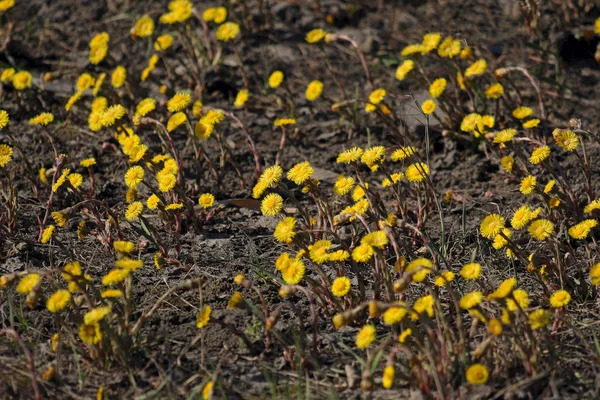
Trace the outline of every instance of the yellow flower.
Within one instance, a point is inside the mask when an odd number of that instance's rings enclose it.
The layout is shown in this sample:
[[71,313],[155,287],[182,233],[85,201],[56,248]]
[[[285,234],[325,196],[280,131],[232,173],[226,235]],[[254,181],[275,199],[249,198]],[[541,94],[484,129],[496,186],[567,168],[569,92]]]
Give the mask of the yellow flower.
[[565,290],[558,290],[551,295],[550,300],[550,305],[554,308],[560,308],[565,306],[569,303],[571,299],[571,295]]
[[6,126],[8,125],[10,119],[9,118],[9,114],[4,110],[0,110],[0,129],[2,129]]
[[429,93],[431,97],[436,98],[440,97],[443,93],[444,92],[447,85],[447,80],[444,78],[439,78],[435,80],[434,80],[430,86],[429,89]]
[[397,162],[405,159],[415,154],[417,150],[414,147],[410,146],[405,146],[407,147],[402,147],[394,151],[391,155],[391,157],[392,161]]
[[546,146],[540,146],[531,153],[531,157],[529,157],[529,162],[533,164],[538,164],[545,160],[550,154],[550,147]]
[[414,68],[414,61],[410,60],[406,60],[400,65],[399,65],[396,71],[395,76],[396,79],[401,81],[405,79],[406,75]]
[[514,229],[520,229],[527,225],[532,219],[532,212],[531,208],[524,204],[515,211],[511,220],[511,224]]
[[67,218],[60,212],[52,212],[51,214],[56,224],[62,228],[63,228],[66,226],[67,222]]
[[213,21],[218,24],[222,23],[226,20],[227,16],[227,9],[224,7],[218,7],[216,8],[210,8],[206,10],[203,14],[203,19],[208,22]]
[[197,328],[201,329],[207,325],[210,320],[212,310],[210,306],[206,305],[204,305],[202,309],[198,312],[196,319],[196,324]]
[[477,306],[482,300],[483,299],[483,295],[481,291],[475,291],[468,293],[463,296],[460,301],[460,307],[464,309],[470,309]]
[[217,40],[222,41],[228,41],[234,39],[240,32],[240,28],[238,24],[233,22],[226,22],[219,26],[216,31],[215,35],[216,35]]
[[283,198],[278,194],[274,193],[270,193],[262,200],[261,205],[261,211],[263,215],[268,216],[274,216],[278,214],[282,210],[283,206]]
[[325,37],[326,33],[323,29],[314,29],[307,33],[307,34],[305,38],[306,41],[311,44],[316,43],[320,41]]
[[480,385],[486,383],[488,379],[489,373],[487,369],[484,365],[480,364],[473,364],[467,369],[466,374],[466,378],[468,382],[474,385]]
[[577,134],[570,130],[563,130],[556,128],[552,134],[556,142],[560,147],[566,151],[572,152],[577,148],[579,144],[579,140]]
[[129,276],[131,271],[126,269],[115,268],[107,273],[106,275],[102,277],[102,284],[107,285],[113,285],[121,282]]
[[365,263],[369,261],[372,257],[374,253],[373,247],[368,244],[360,244],[360,245],[354,248],[352,252],[352,256],[353,260],[357,262],[361,262]]
[[372,325],[364,325],[359,331],[356,336],[356,340],[355,341],[357,348],[362,349],[366,349],[372,344],[375,339],[376,335],[376,328]]
[[523,106],[516,108],[512,113],[513,117],[517,118],[518,119],[523,119],[533,114],[533,110],[531,108],[524,106]]
[[280,242],[284,243],[288,243],[292,241],[296,233],[294,230],[296,225],[296,219],[292,217],[287,217],[280,221],[275,229],[274,234],[275,239]]
[[105,78],[106,78],[106,73],[102,73],[95,79],[95,83],[94,86],[92,90],[92,94],[95,96],[97,96],[97,95],[100,90]]
[[515,136],[517,132],[515,129],[509,128],[510,129],[505,129],[497,133],[493,140],[494,143],[505,143],[511,141],[514,136]]
[[510,298],[506,300],[506,304],[509,311],[515,311],[519,309],[525,310],[529,305],[529,299],[528,295],[526,291],[521,289],[517,289],[512,292],[513,299]]
[[340,249],[328,254],[329,261],[343,261],[347,260],[350,256],[349,252],[345,250]]
[[130,253],[134,249],[135,245],[133,242],[127,241],[114,241],[113,244],[114,249],[118,252],[126,254]]
[[469,280],[474,280],[478,279],[481,273],[481,265],[478,263],[470,263],[463,266],[460,272],[460,274],[464,279]]
[[598,35],[600,35],[600,17],[599,17],[595,20],[594,25],[594,33]]
[[432,272],[433,267],[433,263],[429,260],[425,258],[417,258],[409,263],[405,270],[406,273],[411,275],[413,281],[418,283],[424,281],[428,275]]
[[274,122],[274,126],[277,127],[281,127],[289,125],[293,125],[296,124],[296,120],[292,118],[279,118],[281,119],[276,119]]
[[167,107],[170,112],[178,112],[184,110],[188,106],[191,101],[191,97],[189,93],[185,92],[179,92],[172,97],[167,103]]
[[389,389],[392,387],[395,375],[395,370],[393,365],[389,365],[385,367],[382,380],[382,384],[385,389]]
[[496,290],[487,296],[487,300],[500,299],[506,298],[508,296],[509,296],[517,282],[516,278],[510,278],[505,280],[500,284]]
[[354,178],[350,177],[339,176],[334,184],[334,193],[339,196],[341,196],[345,195],[351,191],[354,186]]
[[143,210],[143,205],[141,202],[137,201],[130,204],[128,206],[125,213],[125,217],[127,221],[133,221],[137,219]]
[[349,164],[358,161],[361,157],[363,153],[362,149],[358,147],[354,147],[352,148],[344,151],[340,153],[339,154],[336,161],[338,163]]
[[495,83],[488,86],[485,91],[485,96],[488,98],[493,99],[497,99],[504,94],[504,87],[499,83]]
[[32,125],[41,125],[45,126],[49,124],[54,121],[54,115],[51,113],[46,112],[44,113],[39,114],[35,117],[30,119],[29,122]]
[[381,162],[385,161],[385,147],[381,146],[374,146],[365,150],[362,154],[361,158],[361,162],[365,164],[370,167],[375,164]]
[[401,52],[401,56],[407,56],[419,53],[421,53],[424,47],[420,44],[411,44],[405,47],[404,47],[402,51]]
[[502,168],[508,172],[511,172],[514,164],[514,158],[510,155],[506,156],[504,156],[500,161]]
[[468,86],[469,86],[468,82],[465,82],[465,80],[461,72],[459,70],[456,75],[457,82],[461,90],[466,91],[467,87]]
[[343,276],[339,277],[334,280],[331,286],[332,294],[337,297],[342,297],[348,294],[350,290],[351,286],[351,282],[350,281],[347,277]]
[[124,181],[126,185],[130,188],[136,188],[142,183],[144,176],[144,169],[140,166],[134,166],[129,168],[124,177]]
[[532,193],[536,187],[537,181],[536,177],[532,176],[533,175],[528,175],[522,179],[520,186],[520,190],[524,195],[528,195]]
[[121,290],[115,289],[109,289],[102,291],[100,294],[102,298],[116,298],[121,297],[123,296],[123,292]]
[[544,327],[549,324],[552,314],[548,311],[544,309],[539,309],[529,314],[528,322],[532,330],[536,330]]
[[461,44],[460,40],[454,40],[451,36],[445,38],[439,46],[438,50],[438,54],[442,57],[452,58],[460,53],[461,49]]
[[434,101],[430,99],[429,99],[425,101],[424,101],[421,107],[421,109],[425,115],[429,115],[433,113],[435,111],[436,105]]
[[173,38],[170,34],[165,34],[158,37],[157,38],[154,43],[154,49],[157,51],[164,51],[171,47],[171,46],[173,42]]
[[523,123],[522,127],[526,129],[530,129],[536,127],[540,124],[541,121],[538,119],[531,119]]
[[111,126],[118,120],[123,117],[126,113],[125,108],[121,105],[114,105],[107,108],[103,113],[101,119],[101,123],[104,127]]
[[185,113],[181,112],[177,112],[170,117],[167,123],[167,129],[170,133],[171,132],[184,123],[187,119],[187,117]]
[[451,271],[445,271],[439,274],[439,276],[435,278],[434,283],[435,286],[442,287],[453,280],[455,276],[455,274]]
[[240,108],[244,106],[244,105],[247,101],[249,97],[249,93],[247,89],[242,89],[237,93],[236,98],[234,102],[234,106],[238,108]]
[[321,96],[323,89],[323,84],[321,81],[315,80],[311,82],[310,82],[306,89],[305,94],[306,99],[311,102],[317,99]]
[[96,165],[96,161],[94,157],[90,158],[84,159],[80,161],[80,165],[85,168],[88,168],[94,165]]
[[271,88],[276,88],[280,86],[284,79],[284,75],[282,71],[275,71],[269,76],[268,83]]
[[585,239],[589,234],[592,229],[597,226],[598,222],[593,219],[587,219],[569,228],[568,231],[569,236],[577,240]]
[[540,219],[531,223],[528,229],[529,234],[536,240],[541,241],[546,239],[551,236],[554,231],[554,225],[548,220],[544,219]]
[[41,275],[34,273],[29,273],[22,278],[16,288],[16,292],[23,294],[28,294],[37,286],[41,279]]
[[182,203],[173,203],[168,205],[165,208],[166,211],[174,210],[178,210],[184,207]]
[[428,313],[426,314],[431,318],[434,314],[433,304],[434,306],[434,298],[430,295],[429,295],[418,298],[413,307],[413,309],[419,314]]
[[390,175],[391,179],[391,181],[387,178],[382,181],[382,186],[384,187],[388,187],[392,185],[392,183],[395,184],[397,183],[404,178],[404,174],[402,173],[394,173]]
[[473,113],[466,115],[463,119],[460,126],[460,129],[465,132],[473,132],[477,128],[477,124],[480,119],[481,119],[481,115],[480,115],[476,113]]
[[198,202],[201,207],[205,209],[211,208],[214,203],[215,199],[213,194],[208,193],[203,193],[199,198]]
[[14,75],[12,79],[12,83],[15,89],[20,91],[30,87],[32,82],[32,77],[30,73],[26,71],[20,71],[15,74]]
[[88,325],[92,325],[93,324],[98,323],[104,319],[108,315],[112,312],[109,306],[102,306],[101,307],[97,307],[90,310],[84,315],[84,323]]
[[[0,168],[4,168],[8,163],[12,161],[12,155],[13,151],[11,147],[5,144],[0,144]],[[48,179],[45,179],[47,181],[43,183],[48,183]],[[46,177],[45,173],[44,175],[44,179]],[[41,178],[41,173],[40,176]]]
[[600,199],[598,199],[591,201],[589,204],[585,206],[584,211],[586,213],[591,213],[595,210],[599,210],[600,208]]
[[388,238],[385,231],[379,230],[365,235],[361,240],[361,244],[365,244],[369,245],[373,247],[382,249],[386,247],[389,242]]
[[83,182],[83,177],[81,174],[77,173],[71,173],[67,177],[71,185],[76,189],[80,187]]
[[386,94],[386,90],[380,88],[380,89],[373,90],[369,96],[369,102],[375,105],[379,104],[385,98]]
[[154,23],[153,19],[149,16],[145,15],[138,20],[135,25],[131,30],[132,37],[147,37],[152,35],[154,31]]
[[487,67],[487,63],[485,59],[479,59],[466,69],[465,72],[464,76],[468,78],[469,77],[480,75],[484,73],[486,71]]
[[89,59],[92,64],[96,65],[100,63],[107,56],[109,48],[107,43],[92,47],[90,47],[89,54]]
[[80,325],[79,331],[79,335],[82,341],[87,344],[96,344],[100,342],[103,336],[100,327],[98,323],[91,324],[87,324],[83,323],[85,324]]
[[308,161],[305,161],[297,164],[289,170],[287,175],[287,179],[292,181],[296,184],[299,185],[307,181],[311,177],[314,172],[314,170]]
[[411,328],[407,328],[400,333],[399,338],[399,342],[401,343],[405,343],[408,337],[412,335],[412,330]]
[[418,162],[420,163],[415,163],[408,166],[405,172],[405,175],[410,182],[420,182],[424,181],[426,177],[429,173],[429,167],[424,163]]
[[114,88],[119,88],[125,83],[127,75],[127,73],[126,69],[122,66],[117,66],[113,72],[111,76],[111,83]]
[[438,45],[441,39],[441,35],[438,33],[428,33],[424,35],[423,40],[421,44],[421,54],[425,55],[426,54],[437,48]]
[[205,400],[209,400],[212,394],[213,388],[214,383],[212,381],[207,383],[206,384],[202,390],[202,399]]
[[12,82],[13,77],[16,72],[14,68],[5,68],[0,75],[0,82],[7,82],[5,83]]
[[55,226],[53,225],[51,225],[49,226],[43,230],[41,239],[41,243],[44,244],[49,242],[53,235],[54,229],[55,231]]
[[282,272],[282,276],[285,283],[289,285],[293,285],[297,284],[301,281],[304,276],[305,272],[305,265],[303,261],[299,259],[290,259],[289,264]]
[[165,174],[161,174],[157,175],[157,179],[159,184],[159,190],[164,193],[168,192],[174,188],[177,182],[177,178],[175,174],[167,173],[163,173]]
[[325,262],[329,261],[329,254],[326,253],[332,247],[332,242],[328,240],[320,240],[309,246],[308,245],[309,255],[310,259],[317,264],[321,264]]
[[591,279],[592,286],[593,285],[600,285],[600,263],[598,263],[591,267],[589,274]]
[[185,21],[191,17],[192,13],[193,4],[188,0],[172,0],[169,4],[169,12],[160,16],[160,22],[166,24],[173,24]]
[[407,315],[408,311],[404,303],[400,302],[399,304],[394,304],[389,307],[383,314],[383,320],[386,325],[392,325],[400,323],[404,318]]

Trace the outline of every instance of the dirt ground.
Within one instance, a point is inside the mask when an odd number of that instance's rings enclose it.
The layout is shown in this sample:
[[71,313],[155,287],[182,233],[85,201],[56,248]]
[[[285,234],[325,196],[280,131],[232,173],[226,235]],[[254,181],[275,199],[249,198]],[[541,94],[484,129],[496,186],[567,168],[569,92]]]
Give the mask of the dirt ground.
[[[39,381],[44,398],[71,399],[93,398],[101,385],[111,399],[199,398],[205,371],[219,371],[216,397],[231,399],[293,398],[365,398],[358,385],[360,369],[356,359],[338,344],[352,344],[356,327],[334,330],[329,321],[321,319],[318,368],[305,373],[292,369],[284,360],[281,348],[264,349],[258,322],[241,310],[226,311],[227,301],[235,289],[231,279],[240,272],[262,285],[266,300],[277,297],[278,287],[265,276],[282,250],[272,237],[276,221],[261,215],[255,208],[230,205],[231,199],[248,199],[253,177],[253,159],[236,127],[229,125],[224,132],[236,150],[235,158],[247,182],[244,187],[231,167],[217,191],[209,171],[201,171],[199,192],[212,191],[222,207],[200,235],[189,233],[168,238],[173,249],[178,248],[181,265],[163,269],[145,268],[136,277],[143,283],[134,287],[139,309],[150,306],[169,287],[189,278],[204,277],[210,282],[202,288],[202,299],[213,307],[214,314],[256,339],[253,353],[225,328],[211,323],[200,337],[193,317],[197,311],[197,295],[174,295],[142,328],[147,341],[143,350],[131,355],[130,371],[111,366],[101,369],[80,356],[65,354],[59,364],[55,381]],[[416,81],[397,82],[393,74],[400,49],[409,43],[418,42],[425,32],[438,31],[464,40],[496,66],[524,66],[540,81],[550,126],[564,127],[570,118],[580,118],[590,131],[600,130],[600,65],[593,60],[592,45],[578,41],[580,26],[591,23],[600,13],[598,8],[558,29],[560,16],[542,12],[540,40],[526,28],[518,2],[506,0],[389,1],[385,2],[322,0],[322,15],[313,11],[312,4],[302,1],[270,1],[271,27],[242,33],[240,52],[250,85],[261,87],[271,70],[280,69],[289,77],[290,91],[296,94],[298,131],[292,134],[284,157],[284,167],[309,159],[324,185],[331,186],[342,169],[334,161],[338,153],[352,145],[393,144],[398,140],[382,126],[340,120],[339,115],[322,106],[317,113],[302,98],[305,82],[323,75],[325,68],[320,51],[304,42],[306,32],[319,26],[352,37],[366,54],[375,84],[423,99],[423,89]],[[158,17],[166,8],[167,2],[66,0],[33,0],[15,7],[9,42],[0,34],[0,66],[17,65],[32,72],[37,83],[46,72],[61,72],[22,107],[5,100],[10,93],[0,93],[1,107],[11,114],[12,127],[34,168],[50,167],[53,161],[51,145],[33,132],[26,120],[40,108],[64,116],[64,104],[73,92],[73,80],[87,64],[88,41],[94,34],[105,30],[111,33],[111,56],[138,75],[145,66],[128,58],[129,54],[145,54],[148,42],[129,40],[129,29],[143,13]],[[434,182],[441,195],[450,189],[465,199],[466,224],[475,226],[485,210],[515,205],[515,186],[497,173],[498,163],[487,158],[484,151],[442,132],[446,127],[432,125],[431,162]],[[561,358],[561,369],[549,369],[530,380],[517,368],[480,389],[462,394],[467,398],[593,398],[596,392],[596,368],[588,365],[573,333],[556,339],[567,344],[569,355]],[[0,237],[0,274],[31,268],[41,268],[62,261],[57,249],[37,243],[38,219],[45,209],[44,195],[35,196],[22,170],[15,183],[19,191],[20,218],[16,236]],[[127,188],[120,183],[128,162],[114,154],[115,139],[89,132],[85,114],[74,113],[67,133],[58,139],[58,147],[75,160],[95,156],[98,186],[97,198],[113,206],[122,202]],[[55,324],[40,304],[36,309],[8,310],[9,299],[0,293],[0,318],[2,328],[15,325],[32,353],[39,375],[55,360],[49,343]],[[280,135],[272,129],[272,120],[279,117],[284,107],[265,95],[240,115],[255,141],[264,165],[273,165]],[[32,399],[26,357],[11,340],[0,338],[0,398]],[[227,53],[223,68],[206,71],[206,87],[203,103],[230,110],[233,96],[242,86],[235,56]],[[363,71],[354,53],[328,47],[325,53],[346,92],[366,91]],[[97,277],[107,272],[113,256],[95,239],[90,237],[69,243],[74,253],[88,264],[87,273]],[[405,103],[407,132],[418,143],[424,143],[423,124]],[[369,398],[422,398],[399,384],[393,391],[375,390]],[[452,205],[446,225],[460,231],[464,209]],[[593,325],[600,316],[600,309],[587,307],[580,317],[580,325]],[[156,83],[145,88],[164,103],[169,97],[160,94]],[[146,265],[152,265],[152,245],[141,253]],[[494,276],[499,282],[511,266],[499,265]],[[521,95],[535,103],[535,92],[524,88]],[[283,327],[297,316],[288,313],[278,322]],[[560,162],[563,169],[573,168],[573,160],[567,157]],[[193,1],[199,11],[214,4],[203,1]],[[456,249],[457,258],[470,258],[466,249]],[[598,164],[591,166],[595,184],[600,172]],[[599,330],[590,328],[585,334],[593,339]],[[324,81],[327,87],[339,90],[334,81]],[[600,155],[599,148],[593,147],[591,157]],[[327,15],[334,16],[331,25],[324,21]],[[185,137],[175,143],[184,149]],[[300,309],[307,306],[298,299]]]

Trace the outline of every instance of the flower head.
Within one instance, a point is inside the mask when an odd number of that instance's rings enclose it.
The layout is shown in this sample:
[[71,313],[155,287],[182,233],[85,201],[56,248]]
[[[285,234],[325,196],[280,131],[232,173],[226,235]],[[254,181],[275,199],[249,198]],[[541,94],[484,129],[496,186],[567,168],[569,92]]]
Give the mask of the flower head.
[[568,229],[568,233],[571,238],[578,240],[585,239],[589,234],[591,230],[598,225],[597,220],[593,219],[587,219],[573,226]]
[[478,263],[470,263],[463,266],[460,272],[460,274],[464,279],[469,280],[474,280],[478,279],[481,273],[481,265]]
[[504,87],[499,83],[495,83],[488,86],[485,91],[485,96],[488,98],[493,99],[497,99],[504,94]]
[[427,175],[429,175],[429,167],[425,163],[419,162],[409,165],[406,170],[405,173],[406,178],[411,182],[420,182],[424,181]]
[[167,123],[167,130],[170,132],[174,131],[177,128],[183,124],[187,119],[187,115],[183,112],[177,112],[170,117]]
[[546,159],[550,154],[550,150],[549,146],[545,145],[546,146],[541,146],[535,149],[532,153],[529,159],[529,161],[533,164],[538,164]]
[[349,164],[358,161],[361,157],[363,153],[362,149],[358,147],[354,147],[352,148],[344,151],[340,153],[339,154],[336,161],[338,163]]
[[343,276],[339,277],[334,280],[331,286],[332,294],[337,297],[342,297],[346,295],[347,295],[350,290],[351,286],[351,282],[350,281],[347,277]]
[[447,80],[444,78],[438,78],[432,82],[429,88],[429,93],[431,97],[436,98],[440,97],[443,93],[444,92],[447,85]]
[[524,195],[528,195],[532,193],[536,186],[537,182],[537,180],[535,176],[529,175],[522,179],[520,186],[520,190]]
[[303,278],[305,274],[306,267],[303,261],[299,259],[290,259],[288,264],[286,268],[282,270],[282,277],[286,284],[290,285],[294,285],[299,283]]
[[474,385],[480,385],[486,383],[488,379],[489,373],[487,369],[484,365],[480,364],[473,364],[467,369],[466,374],[466,378],[468,382]]
[[274,193],[270,193],[262,200],[261,205],[261,211],[263,215],[268,216],[274,216],[278,214],[282,210],[283,206],[283,198],[278,194]]
[[157,51],[164,51],[171,47],[171,46],[173,42],[173,36],[172,36],[168,34],[164,34],[156,38],[155,42],[154,43],[154,49]]
[[532,330],[536,330],[544,327],[549,324],[552,314],[547,310],[543,309],[539,309],[534,311],[529,314],[528,321],[530,326]]
[[511,141],[514,136],[515,136],[517,132],[515,129],[509,128],[510,129],[505,129],[497,133],[493,140],[494,143],[505,143]]
[[565,306],[569,303],[571,299],[571,295],[565,290],[558,290],[551,295],[550,300],[550,305],[554,308],[561,308]]
[[540,219],[531,223],[528,229],[529,234],[536,240],[541,241],[546,239],[551,236],[554,231],[554,226],[552,222],[548,220],[544,219]]
[[296,219],[293,217],[286,217],[278,223],[277,227],[276,227],[274,232],[274,236],[276,240],[283,243],[287,243],[291,242],[296,234],[295,230],[296,223]]
[[210,320],[212,309],[209,305],[204,305],[200,311],[198,313],[196,319],[196,324],[197,328],[201,329],[205,327],[208,323]]
[[124,177],[125,184],[130,188],[137,188],[143,180],[144,176],[144,169],[140,166],[134,166],[129,168]]
[[484,59],[479,59],[466,69],[464,75],[466,78],[471,77],[483,74],[486,71],[487,67],[487,61]]
[[128,221],[133,221],[137,219],[143,210],[143,204],[140,201],[136,202],[130,203],[126,210],[125,215],[125,219]]
[[435,111],[436,105],[434,101],[430,99],[429,99],[425,101],[424,101],[421,107],[421,109],[425,115],[429,115],[433,113]]
[[313,101],[317,99],[321,96],[323,89],[323,84],[321,81],[315,80],[311,82],[310,82],[306,89],[305,96],[307,100],[312,102]]
[[16,73],[15,73],[12,78],[12,83],[15,89],[19,91],[22,90],[26,89],[30,87],[32,82],[32,76],[29,72],[25,71],[20,71]]
[[287,175],[287,179],[292,181],[296,184],[299,185],[307,181],[311,177],[314,172],[314,170],[308,161],[304,161],[295,165],[289,170]]
[[222,41],[228,41],[236,38],[240,32],[240,28],[238,24],[233,22],[226,22],[219,26],[216,31],[215,35],[216,35],[217,40]]
[[513,117],[517,118],[518,119],[523,119],[533,114],[533,110],[528,107],[523,106],[516,108],[512,113]]
[[147,37],[152,35],[154,31],[154,21],[150,16],[146,15],[137,20],[135,25],[130,31],[132,38],[141,37]]
[[425,280],[427,276],[431,273],[433,268],[433,264],[431,260],[424,258],[417,258],[410,262],[406,268],[404,273],[411,274],[412,281],[419,283]]
[[100,327],[98,323],[91,324],[87,324],[83,323],[85,324],[80,325],[79,331],[79,335],[82,341],[87,344],[96,344],[100,342],[103,336]]
[[284,79],[284,75],[282,71],[276,71],[272,72],[270,76],[269,75],[268,83],[271,88],[276,88],[280,86]]
[[470,309],[477,306],[482,300],[483,298],[483,293],[480,291],[475,291],[468,293],[463,296],[460,301],[460,307],[464,309]]
[[305,38],[306,42],[311,43],[311,44],[316,43],[320,41],[326,36],[326,32],[322,29],[314,29],[307,33],[307,34]]
[[364,325],[359,331],[356,336],[356,340],[355,341],[357,348],[362,349],[368,348],[372,344],[375,339],[376,335],[376,328],[372,325]]
[[574,151],[578,147],[579,143],[579,139],[576,133],[570,130],[563,130],[556,128],[552,133],[553,136],[558,146],[559,146],[564,150],[570,152]]
[[361,262],[365,263],[369,261],[372,257],[374,253],[373,247],[368,244],[363,243],[354,248],[352,252],[352,256],[353,260],[357,262]]
[[16,288],[16,292],[23,294],[28,294],[37,286],[41,279],[41,275],[34,273],[29,273],[22,278]]
[[201,207],[205,209],[207,209],[211,207],[214,203],[215,199],[214,195],[213,195],[209,193],[204,193],[199,197],[199,201],[198,202]]
[[186,92],[179,92],[172,97],[167,103],[167,107],[170,112],[178,112],[183,110],[190,104],[191,100],[190,93]]
[[400,65],[399,65],[396,71],[395,75],[396,79],[401,81],[405,79],[406,75],[414,68],[414,61],[412,60],[406,60]]

